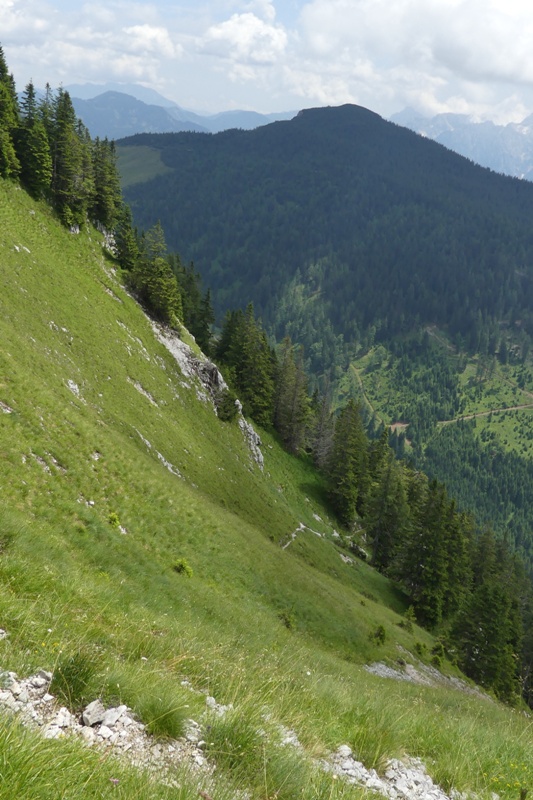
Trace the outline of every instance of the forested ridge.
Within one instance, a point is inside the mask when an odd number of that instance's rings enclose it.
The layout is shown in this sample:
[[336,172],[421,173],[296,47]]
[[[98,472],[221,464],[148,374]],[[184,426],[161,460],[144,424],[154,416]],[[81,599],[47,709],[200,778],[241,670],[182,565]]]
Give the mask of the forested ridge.
[[[273,428],[292,455],[312,460],[327,482],[329,503],[348,534],[347,540],[358,556],[365,554],[358,541],[371,551],[371,564],[396,582],[413,606],[404,624],[408,627],[415,620],[440,634],[441,640],[432,655],[437,667],[445,655],[457,662],[466,673],[507,702],[516,702],[521,696],[530,702],[532,692],[530,671],[533,643],[529,634],[533,600],[531,581],[519,556],[487,526],[480,532],[470,514],[458,509],[443,483],[429,479],[412,464],[395,458],[387,427],[376,438],[368,439],[361,409],[351,398],[337,416],[333,416],[327,394],[310,393],[303,348],[286,337],[278,347],[272,347],[251,303],[243,310],[227,312],[218,340],[212,341],[211,326],[214,320],[209,291],[202,293],[201,279],[193,264],[185,267],[177,254],[168,254],[163,228],[158,222],[142,234],[135,230],[117,187],[112,145],[93,142],[73,116],[68,95],[61,91],[36,105],[31,84],[27,87],[22,111],[15,102],[12,79],[4,68],[0,83],[5,112],[2,117],[3,178],[22,181],[30,191],[51,201],[63,223],[73,229],[91,217],[114,234],[114,255],[127,283],[152,316],[178,330],[186,321],[205,350],[215,354],[231,387],[215,398],[221,424],[230,423],[237,413],[236,396],[240,398],[245,414],[266,428]],[[41,130],[42,147],[36,160],[30,146],[24,145],[24,131]],[[448,413],[448,398],[445,390],[436,417]],[[429,379],[429,387],[440,386],[439,381]],[[47,179],[35,184],[42,172]],[[454,384],[451,371],[447,383]]]
[[121,141],[119,148],[142,143],[158,150],[163,163],[173,171],[126,190],[137,223],[147,228],[160,218],[171,248],[177,249],[186,260],[193,260],[212,292],[216,312],[252,301],[267,327],[280,339],[287,334],[304,345],[313,374],[332,370],[332,357],[340,364],[349,350],[377,339],[386,340],[427,323],[443,326],[466,347],[475,351],[482,327],[520,320],[521,330],[531,332],[533,237],[530,221],[533,209],[533,188],[529,183],[497,175],[356,105],[306,110],[290,121],[276,123],[251,132],[234,130],[215,135],[195,134],[144,135]]

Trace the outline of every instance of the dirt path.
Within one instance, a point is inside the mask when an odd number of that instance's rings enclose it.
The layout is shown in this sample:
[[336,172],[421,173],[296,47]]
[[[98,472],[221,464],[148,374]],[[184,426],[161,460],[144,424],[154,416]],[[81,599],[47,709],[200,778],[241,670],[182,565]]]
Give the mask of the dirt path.
[[492,414],[503,413],[509,411],[515,411],[527,409],[533,409],[533,403],[527,404],[499,408],[481,412],[474,413],[449,420],[440,421],[436,422],[438,426],[442,426],[456,423],[463,420],[470,420],[476,418],[489,416]]
[[378,419],[380,423],[385,424],[383,419],[378,412],[374,407],[367,395],[365,391],[363,381],[358,371],[352,363],[350,366],[358,381],[364,401],[368,406],[372,412],[374,416]]

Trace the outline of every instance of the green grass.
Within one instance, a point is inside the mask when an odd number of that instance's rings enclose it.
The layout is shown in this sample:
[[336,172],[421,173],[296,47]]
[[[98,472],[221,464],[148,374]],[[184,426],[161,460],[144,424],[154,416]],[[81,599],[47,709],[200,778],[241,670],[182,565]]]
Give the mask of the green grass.
[[117,146],[118,166],[121,178],[121,183],[123,188],[139,183],[143,183],[156,177],[172,171],[172,169],[166,166],[161,159],[161,151],[151,147],[145,146]]
[[[516,798],[516,781],[533,783],[530,754],[533,740],[529,719],[491,702],[477,700],[455,691],[385,681],[364,671],[365,663],[381,660],[393,665],[421,644],[430,652],[434,639],[422,629],[401,627],[406,599],[391,583],[360,560],[348,565],[341,559],[323,483],[307,461],[289,457],[270,433],[262,432],[265,472],[253,464],[238,425],[219,421],[155,336],[148,321],[125,291],[94,230],[73,237],[60,227],[49,210],[7,183],[0,190],[0,401],[11,413],[0,412],[0,624],[10,635],[0,642],[1,667],[25,675],[43,667],[54,671],[54,692],[75,711],[99,695],[108,704],[122,702],[132,707],[153,733],[164,738],[180,735],[185,718],[201,719],[207,693],[235,709],[225,717],[206,721],[203,734],[218,769],[208,795],[225,800],[246,789],[253,798],[359,798],[365,794],[319,772],[314,761],[346,742],[366,764],[381,769],[388,756],[422,756],[433,776],[444,784],[488,797],[495,786],[503,798]],[[49,741],[0,718],[0,798],[198,797],[198,782],[181,776],[182,790],[172,789],[68,741]],[[296,730],[304,750],[279,747],[279,724]],[[302,523],[307,526],[286,549],[281,546]],[[180,561],[191,567],[191,576],[174,569]],[[373,634],[382,626],[386,636],[381,645]],[[158,454],[183,476],[168,471]],[[445,661],[443,671],[455,675],[455,668]]]

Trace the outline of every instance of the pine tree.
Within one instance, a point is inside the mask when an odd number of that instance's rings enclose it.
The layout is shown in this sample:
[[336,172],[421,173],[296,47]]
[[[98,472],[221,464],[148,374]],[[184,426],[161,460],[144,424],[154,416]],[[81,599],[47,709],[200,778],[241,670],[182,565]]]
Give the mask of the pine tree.
[[133,227],[131,211],[129,205],[123,204],[119,210],[117,224],[115,230],[115,251],[118,262],[122,268],[132,273],[136,266],[140,255],[139,246],[136,233]]
[[272,353],[265,335],[255,318],[252,304],[249,304],[245,312],[241,310],[229,312],[226,316],[216,351],[216,357],[225,368],[225,373],[243,405],[243,411],[261,425],[268,425],[272,423],[274,388],[274,365]]
[[282,343],[277,365],[275,380],[274,415],[274,426],[290,452],[297,454],[305,447],[307,428],[310,418],[310,406],[307,388],[307,378],[303,366],[302,352],[299,348],[295,359],[295,349],[289,337],[286,337]]
[[92,147],[92,166],[94,177],[94,192],[89,211],[91,218],[101,225],[107,231],[113,230],[119,219],[122,206],[122,200],[115,145],[106,138],[101,141],[97,136]]
[[84,222],[87,208],[87,200],[85,188],[83,184],[86,165],[84,145],[78,133],[75,112],[68,92],[60,89],[52,105],[53,116],[51,145],[53,164],[52,191],[54,203],[60,217],[65,224],[71,226],[79,225]]
[[311,451],[314,463],[321,470],[325,469],[328,462],[333,442],[334,430],[335,425],[329,402],[326,396],[320,396],[316,389],[311,400],[311,410],[312,418],[310,436]]
[[19,109],[13,76],[9,74],[7,65],[2,47],[0,45],[0,176],[5,178],[16,179],[20,171],[20,163],[16,153],[14,138],[19,124]]
[[424,499],[418,504],[410,533],[401,549],[396,569],[409,594],[419,620],[431,628],[441,621],[444,613],[445,597],[448,589],[447,580],[448,563],[446,548],[446,526],[448,505],[445,487],[432,480],[426,489]]
[[365,497],[367,482],[367,438],[365,433],[359,407],[351,399],[336,420],[332,446],[326,470],[330,487],[329,493],[333,505],[342,522],[347,526],[352,525]]
[[476,588],[456,623],[453,634],[454,640],[458,645],[460,667],[474,680],[487,688],[493,689],[502,700],[511,701],[516,697],[519,689],[519,677],[517,653],[521,638],[521,634],[508,588],[493,579],[484,582]]
[[30,193],[36,197],[46,196],[49,192],[52,175],[52,159],[48,137],[44,123],[38,112],[38,107],[35,90],[31,80],[24,90],[21,104],[22,118],[16,141],[17,150],[21,166],[21,181]]
[[372,564],[382,571],[386,571],[395,558],[396,554],[410,529],[411,521],[402,465],[396,460],[390,447],[380,460],[378,467],[374,467],[375,471],[374,479],[371,486],[364,522],[366,532],[372,543]]
[[159,222],[146,232],[141,242],[140,253],[130,276],[130,283],[141,299],[152,313],[160,320],[178,328],[183,316],[181,295],[176,277],[166,257],[166,244],[162,227]]

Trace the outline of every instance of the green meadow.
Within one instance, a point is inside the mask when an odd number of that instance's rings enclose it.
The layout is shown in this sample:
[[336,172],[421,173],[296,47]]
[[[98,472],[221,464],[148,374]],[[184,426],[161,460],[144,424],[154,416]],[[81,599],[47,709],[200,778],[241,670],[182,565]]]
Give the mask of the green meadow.
[[[261,431],[264,471],[259,469],[237,424],[221,422],[193,379],[184,375],[133,298],[124,290],[120,274],[97,232],[89,228],[73,236],[58,223],[50,210],[7,182],[0,184],[0,625],[9,635],[0,642],[0,668],[25,676],[42,667],[55,672],[55,693],[75,712],[97,696],[107,704],[127,703],[155,738],[178,738],[188,717],[202,721],[207,755],[216,768],[212,779],[199,777],[186,768],[172,776],[149,773],[68,739],[50,741],[7,716],[0,718],[0,798],[47,800],[83,798],[197,798],[200,790],[217,800],[246,796],[258,800],[365,798],[370,793],[346,785],[319,769],[318,760],[347,743],[362,762],[381,771],[390,757],[420,756],[436,783],[484,798],[518,798],[521,787],[533,787],[533,727],[524,711],[443,686],[434,687],[382,679],[363,669],[372,662],[431,662],[434,637],[406,620],[406,600],[397,587],[348,551],[348,538],[331,515],[322,481],[307,460],[290,457],[269,432]],[[205,716],[205,693],[234,708],[223,716]],[[280,746],[280,725],[296,731],[302,750]],[[365,390],[376,408],[383,388],[364,381]],[[443,673],[458,676],[456,667],[444,660]]]

